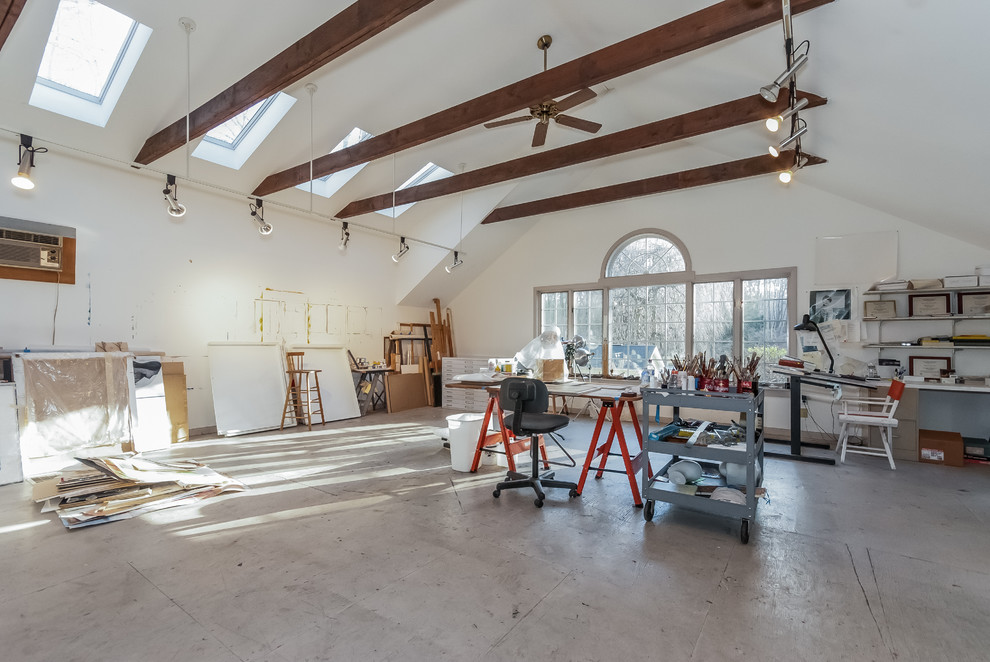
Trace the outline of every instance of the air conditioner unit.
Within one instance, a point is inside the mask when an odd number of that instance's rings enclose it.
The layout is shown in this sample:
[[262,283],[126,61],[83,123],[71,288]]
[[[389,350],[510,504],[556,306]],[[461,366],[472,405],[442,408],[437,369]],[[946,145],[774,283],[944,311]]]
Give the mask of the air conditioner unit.
[[61,236],[0,227],[0,266],[16,267],[57,271],[62,271],[62,244],[63,240]]

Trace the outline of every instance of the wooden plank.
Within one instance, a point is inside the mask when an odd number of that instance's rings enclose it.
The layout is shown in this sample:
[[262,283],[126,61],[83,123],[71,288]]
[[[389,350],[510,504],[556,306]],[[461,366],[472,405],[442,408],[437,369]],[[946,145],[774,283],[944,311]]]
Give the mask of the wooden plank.
[[[783,170],[793,163],[793,151],[785,151],[776,160],[770,154],[643,179],[494,209],[481,223],[486,224],[606,203],[632,198],[773,173]],[[809,159],[806,166],[824,163],[824,159],[805,154]]]
[[[770,104],[757,94],[621,131],[455,175],[436,181],[351,202],[335,215],[340,219],[389,208],[393,205],[407,204],[499,183],[561,168],[673,142],[765,119],[786,109],[788,104],[787,96],[782,94],[776,103]],[[799,97],[809,99],[808,108],[825,105],[827,98],[801,91]]]
[[[234,117],[254,104],[297,82],[433,1],[429,0],[359,0],[354,3],[233,85],[190,113],[189,120],[189,139],[198,138],[220,124]],[[182,117],[149,138],[135,158],[136,163],[148,164],[186,144],[186,118]]]
[[385,381],[387,408],[388,413],[392,413],[420,407],[427,406],[427,395],[423,383],[423,377],[418,373],[410,373],[404,374],[390,373],[385,375]]
[[451,356],[456,356],[456,352],[452,328],[452,314],[450,308],[447,308],[446,313],[447,317],[446,328],[446,342]]
[[8,38],[26,3],[26,0],[0,0],[0,49],[2,49],[7,38]]
[[[549,98],[559,98],[567,94],[720,42],[781,20],[780,4],[771,0],[724,0],[718,3],[587,55],[361,142],[355,145],[313,160],[312,176],[318,178],[434,140],[530,106]],[[311,180],[309,161],[269,176],[251,194],[259,198]],[[790,9],[794,15],[828,4],[834,0],[792,0]]]

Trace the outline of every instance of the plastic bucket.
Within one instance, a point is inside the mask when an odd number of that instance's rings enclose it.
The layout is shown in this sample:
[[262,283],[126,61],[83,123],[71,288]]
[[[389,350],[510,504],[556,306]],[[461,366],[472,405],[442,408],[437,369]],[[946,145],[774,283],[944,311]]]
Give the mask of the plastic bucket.
[[449,431],[448,440],[450,448],[452,470],[470,472],[482,426],[484,415],[479,413],[462,413],[446,417]]

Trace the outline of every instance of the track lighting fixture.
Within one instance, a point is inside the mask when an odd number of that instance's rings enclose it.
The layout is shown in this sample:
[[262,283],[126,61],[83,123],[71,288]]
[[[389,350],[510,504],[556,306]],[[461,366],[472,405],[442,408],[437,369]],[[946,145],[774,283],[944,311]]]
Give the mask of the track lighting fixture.
[[808,131],[807,125],[804,120],[799,118],[797,121],[798,123],[797,129],[789,136],[778,144],[769,146],[769,152],[774,158],[778,157],[783,149],[788,145],[797,140]]
[[404,236],[400,238],[399,250],[396,254],[392,255],[392,260],[397,263],[398,263],[403,256],[409,251],[409,247],[406,242],[406,238]]
[[808,105],[808,98],[802,98],[784,112],[774,117],[772,117],[766,120],[766,126],[769,131],[773,132],[777,132],[784,122],[787,119]]
[[34,189],[35,185],[30,176],[30,171],[34,166],[34,157],[35,153],[44,153],[48,151],[47,148],[37,148],[33,147],[33,139],[31,135],[20,134],[20,139],[18,163],[18,170],[16,176],[11,179],[11,182],[15,187],[26,190]]
[[795,173],[807,164],[808,160],[800,151],[799,147],[794,154],[794,161],[792,165],[783,170],[778,172],[778,178],[781,183],[787,184],[791,182]]
[[186,207],[177,201],[177,191],[176,176],[168,174],[166,177],[166,186],[163,190],[163,194],[167,204],[167,211],[170,216],[177,218],[184,216],[186,212]]
[[463,260],[459,260],[459,252],[454,250],[453,255],[453,262],[445,267],[446,273],[452,273],[453,270],[463,264]]
[[259,233],[264,236],[270,235],[273,230],[273,226],[265,221],[263,209],[263,200],[257,197],[255,203],[249,203],[250,212],[252,217],[259,225]]
[[796,57],[790,67],[782,73],[769,85],[760,88],[760,93],[763,98],[772,103],[777,101],[781,86],[797,73],[808,61],[808,53],[803,53]]
[[345,251],[349,242],[349,237],[350,235],[348,227],[348,222],[343,222],[341,230],[341,239],[340,243],[338,247],[340,251]]

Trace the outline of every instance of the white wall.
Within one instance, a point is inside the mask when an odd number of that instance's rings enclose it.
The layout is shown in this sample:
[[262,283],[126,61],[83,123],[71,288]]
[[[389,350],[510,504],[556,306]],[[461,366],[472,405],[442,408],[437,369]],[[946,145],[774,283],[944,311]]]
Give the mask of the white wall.
[[[814,283],[815,237],[897,230],[899,238],[899,276],[910,278],[937,277],[949,274],[973,273],[973,266],[990,263],[990,252],[814,188],[801,180],[814,181],[815,168],[808,168],[786,187],[770,176],[509,222],[529,225],[525,235],[452,301],[460,355],[511,356],[535,335],[533,287],[598,282],[606,252],[622,236],[642,228],[659,228],[674,234],[687,246],[696,274],[795,266],[798,270],[798,310],[803,310],[809,291],[825,284]],[[861,310],[862,303],[854,291],[854,310]],[[871,283],[861,283],[861,292]]]
[[[35,190],[26,193],[7,185],[0,186],[0,215],[76,228],[77,242],[76,285],[0,280],[0,346],[10,349],[51,347],[53,341],[58,346],[91,348],[96,341],[128,341],[129,347],[163,351],[186,362],[191,428],[214,425],[206,343],[225,340],[281,340],[292,343],[344,343],[358,356],[382,358],[382,337],[399,323],[428,321],[426,310],[396,307],[398,269],[389,257],[395,248],[393,239],[353,229],[347,253],[338,252],[340,226],[268,205],[265,218],[276,228],[270,237],[261,237],[249,215],[248,199],[179,182],[178,195],[189,210],[183,219],[173,220],[165,212],[160,175],[81,160],[53,150],[37,160]],[[327,304],[337,317],[351,316],[351,328],[325,329],[326,308],[317,307],[307,330],[305,304]],[[270,308],[281,313],[259,330],[259,299],[286,301]],[[366,307],[367,322],[354,326]]]

